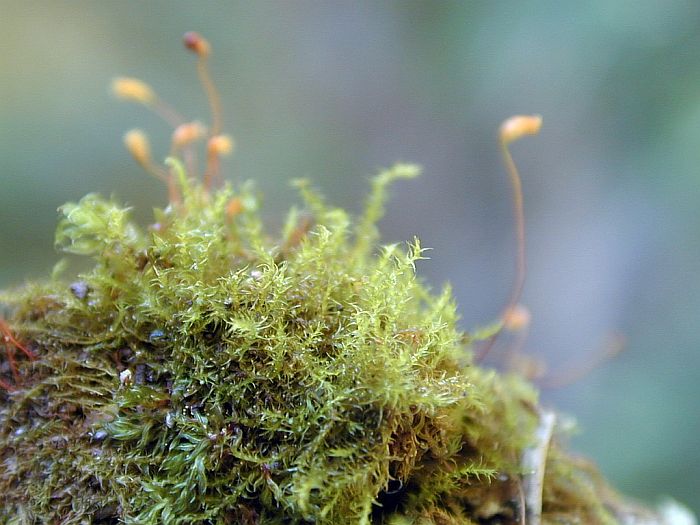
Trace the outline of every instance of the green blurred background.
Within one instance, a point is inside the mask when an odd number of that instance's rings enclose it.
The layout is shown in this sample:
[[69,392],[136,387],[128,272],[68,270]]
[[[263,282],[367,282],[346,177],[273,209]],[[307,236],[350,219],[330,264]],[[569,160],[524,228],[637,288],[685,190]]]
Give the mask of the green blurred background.
[[524,298],[534,317],[526,349],[557,371],[586,366],[612,330],[627,334],[627,351],[571,387],[543,392],[544,401],[578,418],[581,430],[572,446],[594,459],[620,490],[650,502],[670,494],[700,511],[700,323],[700,4],[697,0],[418,2],[334,2],[0,1],[0,288],[47,275],[58,257],[52,246],[57,206],[91,191],[113,194],[133,205],[145,221],[152,206],[164,204],[165,189],[139,171],[120,145],[124,130],[139,125],[151,135],[158,157],[165,154],[170,130],[141,108],[111,100],[107,87],[113,75],[142,77],[188,116],[207,120],[207,106],[196,79],[193,57],[181,50],[180,37],[185,30],[202,31],[214,45],[213,68],[223,97],[227,126],[237,139],[238,153],[225,166],[231,180],[255,179],[263,193],[271,227],[277,226],[293,197],[286,180],[307,175],[334,202],[359,211],[369,175],[397,160],[414,161],[426,168],[421,180],[396,185],[383,227],[386,242],[418,237],[433,250],[419,270],[436,288],[447,278],[454,286],[466,329],[494,320],[505,302],[512,277],[513,242],[508,183],[497,151],[496,128],[503,119],[514,113],[542,113],[545,122],[541,136],[521,141],[513,149],[524,179],[529,241],[529,275]]

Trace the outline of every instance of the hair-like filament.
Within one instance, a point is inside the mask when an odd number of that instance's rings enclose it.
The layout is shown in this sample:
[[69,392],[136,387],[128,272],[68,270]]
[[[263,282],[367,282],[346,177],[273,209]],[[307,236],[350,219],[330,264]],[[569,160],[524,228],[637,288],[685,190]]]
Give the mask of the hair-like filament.
[[[523,200],[522,183],[516,166],[509,149],[511,143],[525,136],[537,134],[541,128],[542,118],[537,115],[528,116],[518,115],[510,118],[503,122],[499,131],[499,141],[501,152],[512,189],[513,207],[513,212],[516,235],[515,276],[508,301],[500,316],[504,326],[513,314],[521,297],[526,277],[526,252],[525,221]],[[488,341],[477,357],[477,361],[482,360],[488,353],[502,330],[498,330]]]

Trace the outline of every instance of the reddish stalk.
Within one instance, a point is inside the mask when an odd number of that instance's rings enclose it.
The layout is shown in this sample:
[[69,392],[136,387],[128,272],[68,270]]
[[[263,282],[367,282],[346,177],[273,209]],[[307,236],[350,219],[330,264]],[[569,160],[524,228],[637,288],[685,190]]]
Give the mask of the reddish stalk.
[[540,380],[538,383],[541,388],[548,389],[553,389],[565,387],[575,383],[579,381],[608,361],[620,354],[625,348],[625,339],[623,335],[619,334],[611,334],[598,351],[594,355],[579,366],[576,366]]
[[[501,319],[504,325],[516,308],[521,297],[525,281],[526,271],[526,257],[525,222],[523,200],[522,183],[516,166],[509,149],[510,144],[525,136],[537,134],[541,126],[542,120],[539,116],[520,116],[511,117],[502,123],[499,132],[499,139],[502,156],[509,178],[513,195],[513,210],[516,239],[515,278],[508,301],[501,315]],[[487,342],[483,349],[477,354],[476,362],[483,360],[493,346],[502,329],[496,332]]]
[[[35,360],[36,356],[13,336],[9,326],[5,320],[0,319],[0,334],[2,334],[2,342],[5,346],[5,351],[15,384],[20,385],[21,379],[17,365],[17,361],[15,357],[15,352],[18,348],[31,361]],[[8,391],[12,391],[16,389],[6,381],[0,380],[0,386]]]

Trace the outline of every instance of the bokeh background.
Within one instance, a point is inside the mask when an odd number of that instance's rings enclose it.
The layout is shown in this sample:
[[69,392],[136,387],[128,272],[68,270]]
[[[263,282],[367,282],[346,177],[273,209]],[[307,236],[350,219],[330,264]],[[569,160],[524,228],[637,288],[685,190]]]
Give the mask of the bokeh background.
[[244,2],[0,0],[0,288],[47,275],[59,257],[52,248],[57,206],[91,191],[113,194],[132,204],[144,222],[152,206],[164,204],[165,189],[139,171],[120,145],[123,131],[138,124],[151,135],[157,156],[165,155],[170,130],[141,108],[111,100],[107,87],[113,75],[137,76],[153,84],[163,97],[194,118],[207,119],[207,106],[196,79],[193,57],[181,50],[180,35],[191,28],[205,34],[214,45],[213,68],[223,97],[227,126],[237,139],[238,153],[225,166],[231,180],[255,179],[265,198],[270,225],[275,228],[294,197],[286,181],[291,177],[308,176],[334,202],[359,211],[371,173],[398,160],[415,161],[426,168],[422,179],[396,185],[383,227],[386,242],[418,237],[433,250],[419,271],[433,285],[452,282],[466,329],[493,321],[503,306],[512,279],[513,239],[508,185],[496,144],[497,125],[512,113],[541,113],[545,123],[541,134],[512,147],[524,179],[529,241],[529,272],[524,298],[534,317],[525,350],[544,360],[555,375],[594,362],[610,332],[623,332],[627,338],[626,352],[569,387],[543,391],[544,401],[577,418],[580,429],[572,446],[595,460],[618,488],[648,502],[669,494],[700,511],[700,231],[700,3],[695,0],[489,1]]

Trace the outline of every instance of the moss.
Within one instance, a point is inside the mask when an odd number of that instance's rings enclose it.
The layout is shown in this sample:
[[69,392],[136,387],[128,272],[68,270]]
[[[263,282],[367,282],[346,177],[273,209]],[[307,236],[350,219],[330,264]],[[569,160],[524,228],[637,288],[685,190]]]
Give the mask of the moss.
[[[108,511],[129,523],[224,521],[229,516],[247,512],[264,522],[323,521],[330,523],[366,522],[388,487],[409,487],[411,505],[421,508],[448,493],[489,479],[502,469],[516,470],[521,441],[504,446],[496,436],[510,434],[529,419],[516,414],[495,375],[470,367],[449,289],[435,296],[415,277],[415,262],[423,256],[419,242],[375,248],[372,242],[386,183],[418,173],[413,166],[399,165],[378,175],[365,216],[354,222],[342,209],[329,207],[305,185],[300,186],[315,226],[293,243],[296,219],[291,214],[286,235],[276,240],[264,235],[253,191],[226,187],[211,194],[194,181],[180,187],[184,202],[155,212],[156,222],[144,230],[130,220],[128,209],[92,194],[62,207],[56,242],[65,251],[93,257],[95,266],[72,285],[56,281],[22,290],[7,298],[13,330],[40,358],[22,363],[22,387],[2,394],[3,464],[17,463],[2,476],[5,513],[55,520]],[[226,207],[235,198],[246,204],[240,213],[230,218]]]
[[[388,186],[396,180],[416,177],[418,168],[401,163],[375,176],[364,214],[357,218],[329,204],[305,181],[296,181],[304,208],[291,210],[281,234],[266,231],[253,184],[212,186],[213,170],[200,181],[174,157],[164,172],[153,169],[143,137],[131,134],[127,143],[139,162],[167,180],[171,199],[147,227],[134,223],[126,206],[93,194],[63,206],[55,240],[60,250],[92,259],[92,268],[70,283],[56,278],[1,295],[8,328],[0,355],[0,522],[12,524],[58,523],[197,524],[328,524],[457,525],[519,522],[524,514],[521,457],[533,441],[538,418],[536,391],[519,378],[500,375],[475,365],[470,347],[480,336],[458,330],[456,307],[449,288],[435,294],[417,277],[415,264],[424,254],[418,239],[404,245],[379,245],[376,224],[381,217]],[[608,493],[601,481],[553,444],[548,461],[543,510],[545,523],[611,523],[615,520],[600,495]],[[218,167],[217,159],[210,142],[208,171]]]

